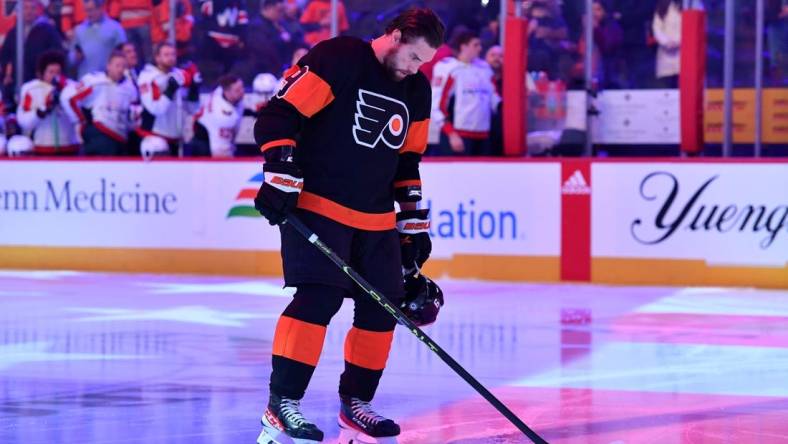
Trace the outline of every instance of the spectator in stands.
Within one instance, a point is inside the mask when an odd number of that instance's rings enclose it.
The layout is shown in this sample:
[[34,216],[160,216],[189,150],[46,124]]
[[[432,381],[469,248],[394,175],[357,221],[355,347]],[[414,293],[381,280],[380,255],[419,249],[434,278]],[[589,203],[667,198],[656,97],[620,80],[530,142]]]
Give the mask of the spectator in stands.
[[681,21],[681,14],[682,8],[680,0],[659,0],[654,15],[652,25],[653,34],[658,46],[656,60],[656,76],[661,88],[677,88],[680,65]]
[[[500,99],[492,82],[493,72],[489,65],[478,57],[482,51],[479,36],[474,31],[467,31],[454,37],[450,45],[458,56],[443,59],[435,66],[433,77],[433,105],[430,124],[432,132],[438,127],[441,134],[440,148],[436,154],[443,155],[467,155],[484,156],[491,155],[489,139],[489,133],[493,109],[497,109]],[[440,79],[438,87],[434,84]]]
[[[181,69],[176,67],[176,48],[171,43],[161,43],[154,48],[154,64],[147,64],[138,79],[141,99],[143,107],[141,124],[137,131],[143,139],[141,145],[162,146],[165,142],[171,155],[177,155],[183,136],[183,118],[186,113],[193,113],[197,108],[199,97],[199,87],[201,83],[200,73],[193,66],[188,69]],[[186,91],[185,98],[181,93],[182,89]]]
[[[306,33],[304,38],[307,44],[313,46],[322,41],[331,37],[331,4],[330,0],[312,0],[307,6],[301,17],[301,22]],[[338,3],[338,32],[341,33],[349,30],[349,24],[344,3],[340,0]]]
[[200,5],[197,23],[198,32],[201,36],[200,50],[197,59],[201,71],[207,84],[213,86],[219,77],[229,72],[237,62],[243,58],[244,50],[244,36],[246,36],[249,18],[246,0],[200,0]]
[[[191,61],[195,50],[192,35],[194,23],[194,18],[192,14],[192,6],[190,0],[177,0],[175,10],[176,10],[175,29],[175,39],[178,59],[182,61]],[[169,1],[162,1],[154,7],[153,18],[155,25],[152,30],[152,40],[155,45],[169,40],[170,20],[170,6]]]
[[157,25],[153,19],[153,11],[154,5],[153,0],[108,0],[108,7],[109,15],[119,21],[126,32],[127,38],[136,45],[137,51],[143,55],[143,61],[151,61],[152,40],[151,36],[154,31],[154,27]]
[[90,73],[83,77],[77,87],[64,89],[63,98],[68,104],[73,117],[82,127],[83,151],[85,155],[120,156],[128,153],[127,142],[133,127],[133,120],[131,114],[131,106],[139,100],[137,90],[125,76],[127,64],[124,54],[116,51],[110,54],[104,71]]
[[656,0],[615,0],[611,7],[610,15],[621,25],[623,34],[622,54],[623,62],[622,67],[623,74],[626,79],[625,88],[642,88],[650,85],[654,79],[655,49],[652,43],[652,34],[651,30],[653,17],[656,5]]
[[235,139],[243,112],[242,100],[244,95],[244,83],[239,77],[232,75],[225,75],[218,80],[219,85],[212,93],[207,103],[203,105],[197,114],[194,126],[193,156],[233,157],[236,150]]
[[[592,12],[594,44],[592,58],[592,75],[599,87],[603,89],[617,89],[623,87],[624,82],[621,76],[622,68],[621,48],[623,43],[623,32],[620,25],[608,14],[609,8],[607,0],[594,0],[592,6]],[[585,30],[580,35],[578,47],[579,56],[573,72],[574,84],[583,85],[585,74],[584,67],[586,46],[585,37]],[[583,29],[585,29],[585,18],[583,18]]]
[[554,79],[559,76],[559,68],[563,59],[569,56],[567,49],[568,39],[568,29],[554,0],[535,0],[526,7],[526,16],[529,20],[528,33],[528,71],[541,71],[547,73],[549,77]]
[[61,104],[61,91],[72,82],[62,75],[65,67],[65,56],[61,51],[51,50],[42,53],[39,57],[36,68],[37,78],[25,83],[22,87],[20,93],[20,104],[17,109],[17,116],[18,122],[23,131],[33,139],[35,155],[77,155],[79,147],[79,143],[74,125]]
[[289,33],[291,37],[291,41],[297,46],[304,45],[304,29],[300,21],[301,15],[301,9],[297,3],[290,1],[285,1],[284,14],[282,21],[282,26],[284,27],[285,31]]
[[126,42],[126,34],[120,23],[106,16],[104,9],[105,0],[85,0],[84,5],[85,12],[87,16],[86,20],[76,27],[71,51],[69,53],[69,63],[78,66],[78,79],[89,73],[104,70],[110,55],[119,44]]
[[[63,0],[60,8],[59,21],[59,29],[65,37],[68,42],[74,39],[74,31],[78,24],[82,23],[87,17],[84,7],[84,3],[83,0]],[[50,2],[50,5],[55,5],[57,2]]]
[[499,21],[496,19],[494,19],[489,21],[487,25],[481,30],[480,34],[480,38],[482,45],[483,50],[486,51],[490,48],[494,46],[499,46],[500,32]]
[[259,14],[254,17],[250,24],[246,39],[246,47],[247,56],[244,61],[243,77],[245,82],[250,83],[258,73],[270,73],[278,76],[286,67],[292,53],[293,38],[285,29],[282,24],[282,20],[284,13],[284,0],[261,0]]
[[[503,50],[499,45],[494,45],[487,50],[485,56],[485,60],[492,70],[493,74],[492,80],[496,91],[499,97],[503,97]],[[502,155],[503,151],[502,107],[500,105],[492,112],[490,131],[490,154],[494,156]]]
[[767,8],[766,15],[768,46],[771,62],[772,77],[776,86],[788,86],[788,0],[767,0]]
[[[25,37],[24,44],[23,80],[27,82],[37,77],[37,61],[42,54],[51,50],[63,50],[62,38],[50,19],[44,13],[44,6],[40,0],[23,0],[23,17]],[[2,67],[3,85],[3,96],[9,104],[14,96],[15,80],[17,75],[16,58],[16,36],[17,30],[15,26],[7,34],[0,52],[0,67]]]

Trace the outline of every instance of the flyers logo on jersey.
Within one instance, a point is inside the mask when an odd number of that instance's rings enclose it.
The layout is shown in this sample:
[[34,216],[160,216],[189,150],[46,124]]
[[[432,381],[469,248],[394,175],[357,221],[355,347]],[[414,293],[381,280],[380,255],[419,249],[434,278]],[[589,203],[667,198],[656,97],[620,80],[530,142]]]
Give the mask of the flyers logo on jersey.
[[359,88],[358,97],[356,104],[355,123],[353,127],[353,135],[357,144],[374,149],[381,141],[391,149],[399,149],[404,143],[409,123],[409,116],[407,107],[403,102],[386,96]]

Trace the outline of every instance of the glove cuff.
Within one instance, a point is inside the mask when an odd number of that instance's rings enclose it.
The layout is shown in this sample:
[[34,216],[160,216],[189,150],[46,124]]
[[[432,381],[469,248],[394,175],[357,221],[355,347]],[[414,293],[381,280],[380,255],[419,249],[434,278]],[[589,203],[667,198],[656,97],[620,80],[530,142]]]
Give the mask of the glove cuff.
[[419,210],[413,210],[401,211],[396,215],[397,225],[397,229],[400,233],[409,234],[428,233],[430,226],[429,209],[421,209]]
[[303,188],[303,178],[300,170],[294,163],[276,162],[266,162],[263,167],[265,183],[281,191],[288,193],[300,193]]

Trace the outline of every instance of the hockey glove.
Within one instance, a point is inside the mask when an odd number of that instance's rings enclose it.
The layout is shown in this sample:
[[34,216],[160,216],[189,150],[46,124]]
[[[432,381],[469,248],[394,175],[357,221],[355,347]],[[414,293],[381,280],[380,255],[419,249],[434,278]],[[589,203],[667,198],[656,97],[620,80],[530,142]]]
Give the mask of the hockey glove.
[[303,176],[301,170],[292,160],[292,147],[270,148],[266,153],[266,161],[263,166],[264,176],[264,181],[255,199],[255,208],[268,220],[271,225],[278,225],[285,221],[287,215],[296,208],[299,195],[303,187]]
[[428,209],[402,211],[397,214],[397,228],[399,232],[403,267],[407,270],[414,269],[414,263],[420,269],[430,256],[432,247],[429,232],[430,222]]
[[177,79],[172,76],[171,75],[168,79],[166,87],[164,93],[164,95],[170,99],[173,99],[177,91],[180,86],[180,84]]
[[37,116],[42,119],[55,110],[55,109],[59,102],[59,92],[56,88],[47,96],[44,108],[39,108],[36,112]]

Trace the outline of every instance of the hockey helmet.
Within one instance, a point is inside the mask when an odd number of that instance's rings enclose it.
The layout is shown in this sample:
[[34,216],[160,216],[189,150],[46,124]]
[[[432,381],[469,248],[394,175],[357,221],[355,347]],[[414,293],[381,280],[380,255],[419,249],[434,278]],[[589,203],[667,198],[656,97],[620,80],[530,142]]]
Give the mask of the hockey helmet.
[[6,149],[9,157],[24,156],[33,154],[34,145],[32,141],[29,137],[22,135],[13,135],[8,141],[6,145]]
[[254,78],[252,86],[254,93],[261,95],[263,100],[267,101],[271,99],[278,89],[279,81],[275,76],[269,73],[261,73]]
[[444,299],[442,291],[436,283],[416,270],[404,276],[405,297],[400,307],[404,314],[418,326],[425,326],[434,323],[442,306],[444,305]]
[[140,145],[140,150],[144,160],[150,160],[154,157],[159,156],[164,156],[169,155],[169,146],[166,140],[161,137],[152,135],[148,135],[143,138]]

